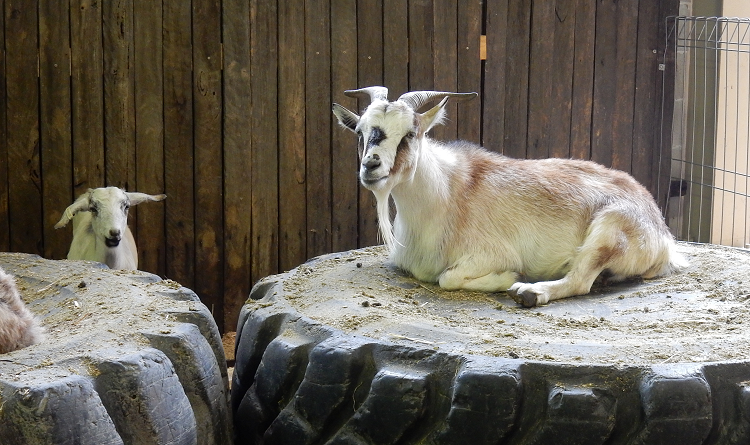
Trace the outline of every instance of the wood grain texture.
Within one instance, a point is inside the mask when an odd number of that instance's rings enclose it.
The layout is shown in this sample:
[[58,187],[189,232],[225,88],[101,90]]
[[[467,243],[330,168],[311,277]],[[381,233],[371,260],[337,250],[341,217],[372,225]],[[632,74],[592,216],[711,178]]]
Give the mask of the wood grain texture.
[[[332,241],[331,250],[336,251],[344,251],[358,247],[358,185],[357,172],[359,163],[356,145],[356,136],[348,130],[334,124],[331,137],[332,155],[331,159],[332,185]],[[335,102],[352,110],[356,110],[358,100],[343,95],[344,90],[355,88],[357,84],[357,29],[356,25],[357,15],[356,4],[348,0],[331,0],[331,27],[332,31],[331,48],[331,61],[333,68],[331,74],[332,95]],[[386,35],[392,34],[386,30]]]
[[[232,326],[238,315],[240,306],[249,294],[252,281],[251,275],[252,255],[253,217],[251,206],[253,193],[253,165],[251,161],[253,129],[255,125],[247,125],[252,119],[251,70],[250,22],[246,19],[251,15],[248,1],[230,1],[223,2],[224,80],[224,156],[232,162],[224,162],[224,206],[225,210],[224,229],[225,237],[224,258],[224,304],[223,325]],[[258,85],[263,90],[264,85]]]
[[[357,48],[358,70],[358,84],[356,88],[379,85],[387,86],[384,81],[385,62],[384,58],[383,11],[383,2],[374,0],[357,0]],[[378,232],[376,201],[372,193],[359,184],[359,236],[358,245],[362,247],[380,244],[381,242]],[[393,79],[394,71],[398,72],[397,77],[402,83],[404,74],[408,75],[408,70],[403,66],[396,70],[392,66],[388,67],[389,79]],[[358,112],[369,106],[369,99],[358,100],[358,110],[353,110]],[[389,92],[390,98],[396,97],[396,91]],[[391,50],[396,49],[390,45]]]
[[[482,84],[482,63],[480,57],[480,38],[482,29],[482,2],[478,0],[459,2],[458,6],[457,57],[457,91],[462,92],[481,92]],[[471,101],[459,103],[455,118],[457,122],[457,138],[476,143],[481,143],[481,118],[482,96]]]
[[96,0],[71,0],[70,5],[71,31],[71,76],[73,174],[73,186],[76,197],[90,188],[105,186],[104,131],[103,106],[104,94],[103,88],[102,21],[101,3]]
[[571,157],[579,159],[591,159],[591,127],[593,107],[594,76],[595,60],[594,54],[596,22],[596,2],[591,2],[587,0],[576,0],[575,15],[575,30],[574,43],[575,47],[573,71],[573,86],[571,110],[570,151]]
[[40,106],[39,110],[42,175],[43,223],[44,241],[44,258],[61,259],[66,257],[72,238],[71,229],[55,230],[54,226],[73,199],[72,174],[71,94],[70,85],[70,51],[68,40],[70,29],[68,6],[59,2],[45,2],[39,3],[39,38],[40,70],[39,74],[40,96]]
[[195,211],[194,167],[195,163],[193,133],[194,122],[193,113],[191,5],[186,2],[165,2],[163,11],[164,121],[164,189],[168,197],[163,203],[165,210],[166,244],[166,276],[192,289],[195,284]]
[[[145,11],[134,11],[134,0],[120,0],[102,3],[103,54],[104,74],[103,78],[104,90],[104,132],[106,148],[105,157],[105,185],[121,187],[126,190],[135,191],[136,183],[136,156],[135,65],[136,57],[134,19],[134,12],[144,13]],[[155,45],[159,42],[142,42],[142,36],[138,35],[140,50],[147,49],[145,45]],[[154,23],[144,23],[140,18],[140,29],[149,29]],[[153,62],[153,56],[148,59],[149,64]],[[141,64],[141,72],[147,65]]]
[[37,64],[36,58],[27,56],[36,53],[38,45],[37,35],[38,19],[36,12],[36,2],[17,2],[7,1],[5,5],[6,54],[7,134],[8,165],[13,166],[8,170],[9,198],[8,212],[10,227],[10,249],[14,251],[43,254],[43,233],[42,194],[38,112],[39,102],[39,93],[36,76]]
[[[251,57],[254,64],[251,68],[252,88],[252,97],[251,124],[253,128],[251,154],[252,170],[252,261],[251,266],[253,282],[278,270],[278,160],[277,83],[278,55],[276,47],[277,35],[277,3],[272,0],[258,0],[251,2]],[[320,147],[328,147],[324,143]]]
[[[164,124],[163,103],[164,99],[162,57],[163,52],[162,31],[162,3],[146,0],[134,0],[134,30],[136,37],[134,42],[135,52],[140,55],[135,59],[135,107],[136,129],[135,135],[136,149],[136,187],[138,191],[153,194],[164,193]],[[161,275],[165,275],[166,239],[164,220],[165,211],[163,203],[146,203],[136,208],[134,234],[138,248],[140,269]]]
[[[9,195],[8,171],[10,167],[8,160],[7,129],[6,117],[7,113],[6,70],[7,61],[6,52],[2,51],[0,54],[0,251],[10,251],[10,245]],[[5,49],[5,31],[6,27],[5,20],[0,20],[0,44]],[[5,13],[5,6],[3,3],[3,10]]]
[[193,107],[195,218],[195,290],[220,323],[224,309],[224,226],[223,183],[222,104],[221,27],[220,4],[218,0],[194,0],[192,5],[193,61]]
[[307,256],[312,257],[329,251],[331,247],[331,146],[332,115],[329,111],[331,104],[331,90],[330,7],[330,1],[326,0],[309,4],[305,11],[305,29],[307,45],[305,57],[306,63],[306,75],[305,79],[306,91],[306,140],[307,144],[306,157],[307,190],[306,198],[308,203],[316,203],[307,207]]

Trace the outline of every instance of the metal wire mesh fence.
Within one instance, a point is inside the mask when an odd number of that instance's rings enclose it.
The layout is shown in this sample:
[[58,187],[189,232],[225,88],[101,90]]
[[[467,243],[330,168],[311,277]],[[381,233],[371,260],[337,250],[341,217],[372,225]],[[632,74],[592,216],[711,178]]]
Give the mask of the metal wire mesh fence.
[[670,228],[679,239],[750,248],[750,201],[750,96],[750,19],[721,17],[671,17],[667,19],[666,51],[671,52],[665,60],[674,62],[674,69],[664,71],[674,75],[674,105],[671,123],[671,166],[669,196],[665,213]]

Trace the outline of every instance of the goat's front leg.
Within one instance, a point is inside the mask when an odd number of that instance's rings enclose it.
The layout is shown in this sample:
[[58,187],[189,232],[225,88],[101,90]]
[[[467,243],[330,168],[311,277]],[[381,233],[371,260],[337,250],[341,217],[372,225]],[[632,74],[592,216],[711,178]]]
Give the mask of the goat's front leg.
[[519,276],[516,272],[507,271],[498,273],[492,272],[483,274],[477,273],[476,269],[458,265],[447,269],[439,276],[439,286],[447,290],[456,290],[461,289],[473,291],[490,292],[496,292],[505,291],[514,283],[518,280]]

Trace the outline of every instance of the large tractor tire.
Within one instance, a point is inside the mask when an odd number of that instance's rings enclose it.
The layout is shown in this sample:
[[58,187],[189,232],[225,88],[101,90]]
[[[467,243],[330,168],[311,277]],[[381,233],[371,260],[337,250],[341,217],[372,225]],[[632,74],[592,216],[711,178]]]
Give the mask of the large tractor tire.
[[597,286],[590,295],[570,298],[532,309],[520,308],[504,294],[445,292],[435,286],[418,282],[387,265],[386,253],[379,247],[319,257],[285,274],[268,277],[256,285],[242,310],[238,325],[232,401],[236,444],[473,444],[750,444],[750,269],[749,251],[705,245],[679,244],[679,250],[692,262],[689,270],[674,276],[652,280]]
[[1,253],[0,266],[15,277],[21,294],[29,309],[37,315],[46,331],[44,341],[0,356],[0,445],[112,444],[231,444],[231,421],[226,363],[219,333],[211,314],[192,291],[151,274],[135,271],[116,271],[90,262],[45,260],[33,255]]

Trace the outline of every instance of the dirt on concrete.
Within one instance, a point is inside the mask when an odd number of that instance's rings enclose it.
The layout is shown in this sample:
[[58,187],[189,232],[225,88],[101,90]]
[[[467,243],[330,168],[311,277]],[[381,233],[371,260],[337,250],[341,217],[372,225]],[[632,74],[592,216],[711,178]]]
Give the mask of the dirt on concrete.
[[504,294],[441,290],[437,285],[419,282],[388,264],[386,251],[382,246],[326,256],[303,265],[285,275],[281,286],[274,296],[249,303],[257,305],[289,304],[303,315],[348,333],[400,343],[417,344],[440,350],[466,354],[560,362],[629,365],[731,361],[746,361],[750,356],[746,346],[750,341],[750,251],[711,245],[680,243],[678,249],[690,262],[690,267],[682,273],[657,279],[595,286],[589,295],[556,301],[546,306],[529,309],[522,308]]

